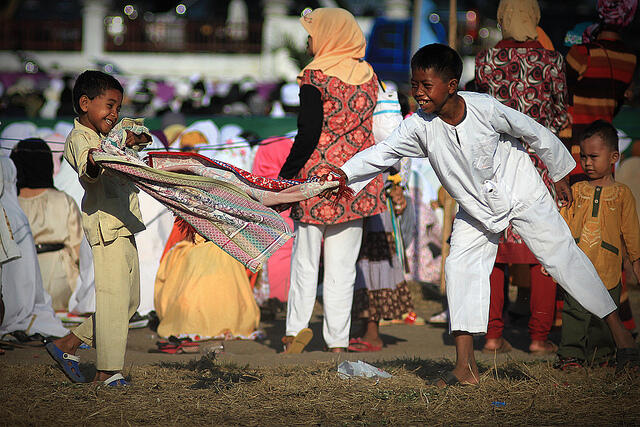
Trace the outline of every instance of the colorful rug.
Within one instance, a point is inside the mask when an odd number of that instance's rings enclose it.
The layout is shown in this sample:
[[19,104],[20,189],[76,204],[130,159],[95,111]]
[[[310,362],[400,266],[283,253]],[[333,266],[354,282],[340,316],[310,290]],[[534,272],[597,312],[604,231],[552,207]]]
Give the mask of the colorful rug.
[[209,159],[195,153],[172,153],[166,152],[150,153],[146,163],[140,160],[134,151],[121,148],[115,128],[92,155],[96,162],[107,171],[131,182],[163,204],[206,239],[210,240],[253,272],[258,271],[264,262],[293,235],[287,224],[275,210],[267,206],[285,205],[317,195],[326,190],[338,186],[337,182],[328,181],[322,184],[315,180],[282,180],[259,177],[225,163]]

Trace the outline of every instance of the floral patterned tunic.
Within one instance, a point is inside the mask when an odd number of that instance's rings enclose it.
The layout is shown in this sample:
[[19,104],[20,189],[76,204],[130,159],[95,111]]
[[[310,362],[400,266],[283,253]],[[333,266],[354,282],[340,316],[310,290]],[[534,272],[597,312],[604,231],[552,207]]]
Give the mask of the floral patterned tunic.
[[[298,174],[298,178],[306,178],[311,175],[321,175],[329,171],[329,166],[340,167],[355,154],[373,145],[374,141],[372,130],[372,116],[377,100],[378,81],[376,77],[361,85],[350,85],[333,76],[328,76],[319,70],[306,70],[302,78],[301,85],[309,84],[317,88],[321,94],[324,116],[321,135],[318,143],[310,158]],[[314,197],[301,202],[292,209],[292,218],[304,223],[319,224],[335,224],[375,215],[386,210],[382,177],[378,176],[351,200],[341,200],[338,204],[320,197]]]
[[[488,93],[504,104],[527,115],[557,134],[563,128],[569,124],[569,117],[566,108],[567,90],[563,57],[557,52],[544,49],[537,41],[529,42],[516,42],[503,40],[493,48],[480,52],[476,58],[476,82],[480,91]],[[506,263],[538,264],[537,260],[510,224],[501,237],[496,262]],[[526,147],[532,161],[541,176],[551,195],[556,199],[555,187],[545,164],[530,148]]]

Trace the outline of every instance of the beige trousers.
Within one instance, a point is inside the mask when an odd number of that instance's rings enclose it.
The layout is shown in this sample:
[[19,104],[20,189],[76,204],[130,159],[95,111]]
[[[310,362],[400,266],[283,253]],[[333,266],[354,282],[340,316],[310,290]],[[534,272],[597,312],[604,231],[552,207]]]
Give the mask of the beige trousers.
[[92,246],[95,276],[96,306],[96,311],[90,318],[73,330],[74,334],[84,342],[97,349],[97,369],[104,371],[120,371],[124,366],[124,359],[126,348],[129,320],[138,308],[140,297],[140,279],[138,255],[134,236],[117,237],[114,241]]

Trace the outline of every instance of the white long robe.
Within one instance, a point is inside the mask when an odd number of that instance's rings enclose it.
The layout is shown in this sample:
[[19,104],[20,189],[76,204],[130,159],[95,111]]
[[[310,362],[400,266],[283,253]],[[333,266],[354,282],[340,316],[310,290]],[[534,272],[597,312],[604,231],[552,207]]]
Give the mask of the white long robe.
[[2,166],[3,190],[0,199],[8,217],[15,240],[21,252],[21,257],[8,262],[2,266],[2,294],[5,306],[5,315],[0,328],[0,335],[16,331],[24,331],[29,335],[37,333],[47,336],[64,336],[69,332],[56,317],[51,304],[51,297],[44,291],[34,241],[27,218],[21,209],[18,201],[16,185],[16,169],[9,157],[0,156],[0,162]]
[[567,175],[575,166],[575,162],[570,154],[554,134],[527,116],[502,104],[489,95],[466,92],[459,92],[466,104],[466,117],[456,126],[449,125],[437,116],[427,114],[421,111],[404,120],[389,138],[362,152],[358,153],[340,168],[348,175],[350,187],[356,192],[365,186],[368,181],[403,157],[427,157],[440,181],[445,188],[467,213],[482,223],[489,231],[498,232],[506,228],[513,212],[514,202],[521,199],[535,200],[547,190],[535,169],[528,167],[522,145],[503,136],[507,135],[524,140],[534,150],[548,167],[551,177],[555,182]]
[[490,290],[489,275],[497,253],[498,233],[511,223],[543,266],[562,287],[588,310],[602,318],[617,308],[590,261],[574,242],[567,225],[559,214],[543,182],[518,139],[526,142],[545,163],[553,180],[559,181],[575,167],[575,162],[560,140],[551,132],[527,116],[500,103],[489,95],[461,92],[466,105],[466,114],[457,126],[449,125],[437,116],[420,112],[405,120],[386,140],[355,155],[341,167],[347,175],[351,187],[357,192],[371,179],[403,157],[427,157],[443,186],[461,206],[454,222],[451,240],[451,251],[445,266],[447,297],[449,304],[451,330],[485,334],[487,328]]

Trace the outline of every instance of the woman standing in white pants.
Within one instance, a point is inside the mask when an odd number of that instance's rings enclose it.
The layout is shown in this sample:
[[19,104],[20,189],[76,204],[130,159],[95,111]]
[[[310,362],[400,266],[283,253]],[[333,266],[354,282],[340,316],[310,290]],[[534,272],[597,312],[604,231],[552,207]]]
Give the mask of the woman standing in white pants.
[[[335,8],[320,8],[304,14],[300,21],[309,34],[308,51],[315,58],[298,76],[300,87],[300,110],[298,120],[298,133],[289,155],[279,174],[285,178],[305,178],[312,175],[322,175],[334,167],[339,167],[356,153],[373,145],[372,117],[377,98],[378,80],[370,65],[363,60],[367,41],[354,18],[347,10]],[[324,241],[324,268],[323,291],[324,315],[323,336],[329,350],[335,352],[345,351],[349,341],[350,319],[357,259],[362,237],[362,219],[385,211],[382,180],[377,176],[355,199],[336,203],[320,197],[314,197],[300,203],[292,209],[295,233],[285,336],[283,342],[287,353],[299,353],[313,336],[308,328],[315,300],[321,251]]]

